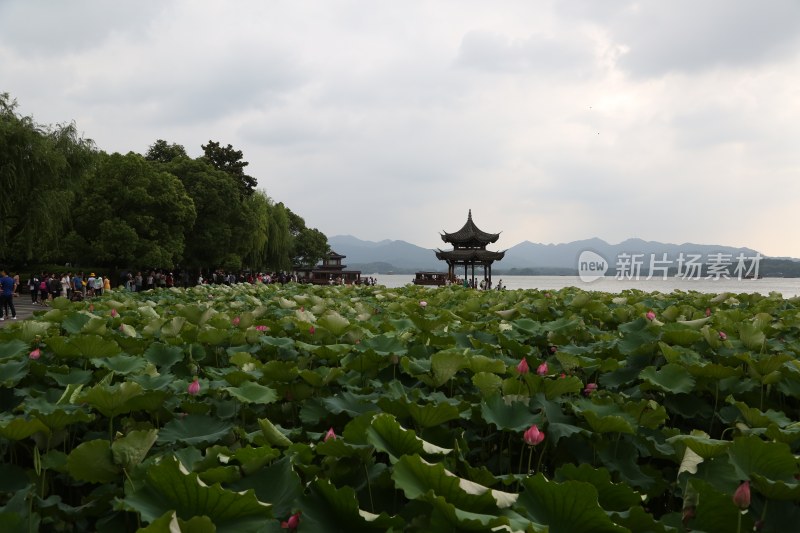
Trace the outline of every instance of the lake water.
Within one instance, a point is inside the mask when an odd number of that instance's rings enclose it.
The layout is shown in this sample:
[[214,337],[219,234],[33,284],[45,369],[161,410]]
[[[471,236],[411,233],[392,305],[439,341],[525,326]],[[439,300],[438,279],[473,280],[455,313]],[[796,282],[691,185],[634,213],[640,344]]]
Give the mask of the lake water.
[[[505,276],[501,278],[493,277],[494,285],[501,279],[507,290],[526,289],[554,290],[574,286],[589,291],[598,291],[615,293],[628,289],[637,289],[642,291],[668,293],[676,290],[715,293],[729,292],[734,293],[760,293],[766,295],[772,292],[779,292],[785,299],[800,295],[800,278],[731,279],[710,280],[706,279],[695,280],[671,278],[664,280],[660,278],[648,280],[618,280],[612,277],[606,277],[590,283],[581,281],[577,276]],[[414,276],[410,274],[370,274],[382,285],[392,288],[401,287],[412,282]],[[363,278],[371,275],[362,274]]]

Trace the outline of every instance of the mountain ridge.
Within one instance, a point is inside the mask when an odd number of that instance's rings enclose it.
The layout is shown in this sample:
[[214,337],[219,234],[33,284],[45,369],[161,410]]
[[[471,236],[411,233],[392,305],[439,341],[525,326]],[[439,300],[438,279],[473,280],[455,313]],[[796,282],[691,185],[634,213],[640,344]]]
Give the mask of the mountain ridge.
[[[730,254],[734,259],[740,254],[750,257],[758,253],[755,249],[712,244],[683,243],[678,244],[649,241],[635,237],[629,238],[617,244],[611,244],[597,237],[563,243],[536,243],[526,240],[506,249],[506,257],[492,268],[497,271],[532,269],[576,272],[578,259],[582,251],[592,251],[607,259],[612,265],[619,254],[641,254],[646,266],[652,255],[657,262],[665,252],[668,258],[677,258],[679,254]],[[385,269],[406,272],[429,270],[434,271],[446,270],[445,263],[436,259],[434,249],[427,249],[402,240],[366,241],[351,235],[337,235],[328,238],[331,249],[346,256],[345,262],[350,269],[380,266]]]

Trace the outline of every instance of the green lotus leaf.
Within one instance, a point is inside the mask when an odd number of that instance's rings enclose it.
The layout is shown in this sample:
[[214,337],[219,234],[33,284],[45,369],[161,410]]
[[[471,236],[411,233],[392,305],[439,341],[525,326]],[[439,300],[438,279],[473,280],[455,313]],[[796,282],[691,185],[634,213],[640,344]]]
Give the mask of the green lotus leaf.
[[449,454],[452,450],[436,446],[419,438],[413,430],[403,428],[392,415],[382,413],[374,416],[370,425],[367,429],[367,441],[380,451],[387,453],[393,464],[403,456],[422,453],[434,455]]
[[544,392],[547,399],[553,399],[566,394],[578,394],[583,390],[584,386],[582,381],[578,378],[573,376],[563,378],[547,379],[544,380]]
[[268,446],[261,446],[254,448],[248,445],[243,448],[240,448],[234,451],[232,457],[239,463],[244,474],[249,475],[263,467],[269,462],[281,456],[281,452]]
[[85,312],[75,312],[70,314],[61,322],[61,327],[67,332],[71,334],[76,334],[80,332],[85,324],[91,320],[92,316]]
[[687,527],[696,531],[737,531],[739,527],[739,520],[741,520],[741,531],[753,531],[753,524],[752,513],[742,515],[732,500],[732,493],[721,492],[705,481],[700,479],[692,479],[690,482],[698,495],[698,504],[695,511],[695,518],[687,523]]
[[182,317],[174,317],[170,320],[161,326],[160,332],[162,337],[169,338],[178,336],[182,330],[186,322],[186,318]]
[[80,357],[81,353],[76,346],[73,345],[68,337],[57,336],[55,337],[50,337],[44,340],[44,342],[51,351],[57,356],[63,358],[69,358]]
[[221,346],[229,337],[229,332],[224,329],[219,329],[209,326],[205,326],[198,332],[197,340],[201,343],[213,346]]
[[216,527],[216,531],[236,533],[257,532],[263,527],[265,520],[272,518],[271,506],[258,501],[253,491],[239,493],[223,489],[218,483],[208,487],[202,483],[197,474],[185,471],[176,459],[168,457],[148,469],[145,481],[134,486],[127,484],[125,497],[121,502],[126,509],[139,513],[143,522],[151,523],[169,511],[175,511],[178,517],[187,520],[197,517],[208,517]]
[[123,382],[116,385],[109,385],[101,383],[85,391],[80,398],[81,401],[85,402],[107,417],[114,417],[123,413],[130,412],[134,407],[129,402],[134,398],[145,393],[139,384],[131,382]]
[[92,364],[99,368],[106,368],[119,374],[126,375],[133,373],[139,373],[146,367],[147,361],[139,357],[124,355],[120,354],[115,356],[106,358],[99,358],[91,359]]
[[774,424],[781,428],[786,427],[793,422],[782,412],[776,411],[771,409],[765,412],[763,412],[756,408],[748,406],[745,402],[732,402],[740,411],[745,421],[750,427],[765,428],[772,424]]
[[559,482],[570,481],[580,481],[589,483],[597,489],[599,505],[605,510],[623,512],[641,504],[642,500],[641,495],[624,483],[614,483],[608,470],[604,468],[596,468],[588,464],[584,463],[580,465],[566,464],[557,470],[555,481]]
[[383,512],[378,515],[362,510],[355,492],[351,487],[336,488],[329,480],[317,479],[311,484],[309,494],[302,499],[300,507],[302,511],[301,523],[303,527],[317,532],[362,531],[376,530],[380,531],[399,530],[405,524],[401,517],[391,516]]
[[176,418],[165,424],[159,433],[157,441],[161,443],[170,444],[181,442],[189,445],[217,443],[233,429],[233,425],[228,422],[208,416],[199,414],[190,414],[182,418]]
[[668,438],[666,442],[680,442],[690,449],[703,459],[708,459],[722,455],[726,453],[732,442],[709,438],[707,434],[699,432],[701,434],[683,435],[678,435]]
[[368,338],[362,341],[361,346],[367,349],[372,349],[377,353],[383,355],[389,355],[394,354],[399,355],[403,355],[407,353],[407,348],[404,342],[397,338],[397,336],[389,333],[386,333]]
[[90,334],[102,335],[106,331],[107,323],[106,319],[100,317],[92,316],[89,321],[85,323],[81,329],[81,333]]
[[464,353],[456,349],[446,350],[435,353],[431,358],[431,369],[433,376],[432,382],[429,384],[434,387],[439,387],[448,382],[460,370],[468,367],[469,363]]
[[750,323],[740,323],[738,326],[740,340],[749,350],[760,351],[766,341],[766,336],[756,324]]
[[11,493],[22,490],[28,486],[29,482],[26,475],[26,470],[19,466],[7,463],[0,463],[0,492]]
[[523,480],[524,491],[520,495],[516,507],[537,523],[546,524],[550,533],[572,533],[578,531],[585,533],[623,533],[626,529],[614,524],[598,503],[598,492],[592,484],[580,481],[567,481],[560,483],[549,481],[541,474]]
[[756,436],[750,436],[736,437],[728,450],[731,462],[736,469],[741,479],[749,479],[751,475],[758,474],[770,480],[795,482],[794,476],[798,471],[798,462],[786,444],[777,442],[767,442]]
[[111,449],[114,462],[128,471],[135,466],[141,463],[158,438],[158,429],[151,429],[149,430],[133,430],[123,437],[116,439],[111,445]]
[[335,396],[324,398],[321,400],[324,406],[332,413],[337,414],[344,412],[353,417],[361,414],[378,410],[378,408],[374,403],[378,396],[377,394],[367,395],[358,395],[348,392],[342,392]]
[[676,364],[669,363],[663,366],[659,370],[654,367],[648,367],[640,372],[639,377],[648,383],[666,392],[677,393],[688,393],[692,391],[695,384],[695,380],[685,368]]
[[194,517],[189,520],[184,520],[178,517],[176,511],[168,511],[164,515],[153,521],[147,526],[139,529],[137,533],[215,533],[217,530],[210,518],[206,516]]
[[600,433],[622,433],[635,434],[635,429],[638,425],[637,420],[629,414],[625,412],[618,406],[612,403],[598,403],[588,400],[582,400],[574,402],[574,407],[585,419],[593,431]]
[[76,480],[94,483],[110,483],[118,479],[121,474],[121,469],[112,460],[111,444],[106,440],[92,440],[78,445],[68,456],[66,468],[69,474]]
[[468,361],[471,372],[475,374],[483,372],[487,373],[504,374],[507,370],[506,364],[501,360],[488,357],[481,355],[472,355]]
[[499,510],[512,506],[517,500],[517,495],[489,488],[459,477],[448,471],[441,463],[433,464],[427,462],[418,455],[407,455],[400,458],[394,465],[392,476],[397,488],[403,491],[406,497],[413,500],[418,499],[431,502],[435,498],[440,497],[458,509],[472,513],[495,513]]
[[754,472],[751,476],[753,488],[760,493],[769,499],[796,502],[800,501],[800,483],[795,482],[774,481]]
[[303,491],[303,485],[297,473],[293,470],[290,458],[286,456],[267,467],[257,471],[254,475],[248,475],[237,481],[230,484],[229,488],[237,492],[252,489],[259,501],[272,505],[274,515],[280,517],[288,516],[296,510],[296,502]]
[[409,414],[420,428],[425,428],[438,426],[452,420],[460,418],[460,410],[456,407],[450,404],[444,403],[430,403],[423,405],[413,403],[408,405],[408,410]]
[[209,468],[197,473],[201,481],[206,484],[213,484],[215,483],[228,485],[240,479],[242,476],[238,466],[231,465],[229,466],[218,466]]
[[41,412],[37,410],[32,410],[31,414],[42,421],[51,431],[59,430],[73,424],[89,422],[95,419],[95,415],[87,412],[82,408],[78,406],[68,406],[64,408],[51,409],[47,412]]
[[283,447],[289,447],[292,443],[269,419],[258,419],[258,422],[264,436],[268,443],[274,446]]
[[296,362],[276,361],[268,361],[260,368],[267,382],[282,382],[286,383],[294,381],[299,374]]
[[13,441],[17,441],[25,439],[36,433],[41,432],[45,433],[50,432],[48,428],[42,421],[37,418],[28,419],[22,418],[11,418],[9,414],[0,418],[0,436]]
[[487,398],[499,394],[501,390],[503,380],[497,374],[486,372],[477,372],[472,377],[472,382],[479,390],[482,397]]
[[243,403],[268,404],[275,402],[278,398],[277,392],[273,389],[254,382],[246,382],[237,387],[225,387],[225,390],[235,398]]
[[143,354],[146,360],[163,370],[169,369],[176,363],[184,359],[184,350],[179,346],[172,346],[160,343],[152,343]]
[[340,336],[347,330],[350,325],[349,321],[338,313],[334,311],[328,311],[316,321],[318,325],[330,331],[336,336]]
[[28,361],[24,359],[23,360],[13,361],[8,361],[0,364],[0,385],[7,388],[14,388],[22,379],[28,375],[29,369]]
[[82,356],[88,358],[97,358],[110,357],[118,354],[121,350],[119,346],[114,340],[108,339],[95,335],[75,335],[69,338],[69,342],[77,351]]
[[29,345],[26,343],[18,339],[11,339],[0,342],[0,360],[14,358],[26,352],[30,351]]
[[499,429],[515,431],[523,431],[528,429],[533,424],[542,422],[531,411],[526,402],[512,401],[503,397],[498,395],[485,399],[481,404],[481,414],[484,421],[490,424],[493,424]]

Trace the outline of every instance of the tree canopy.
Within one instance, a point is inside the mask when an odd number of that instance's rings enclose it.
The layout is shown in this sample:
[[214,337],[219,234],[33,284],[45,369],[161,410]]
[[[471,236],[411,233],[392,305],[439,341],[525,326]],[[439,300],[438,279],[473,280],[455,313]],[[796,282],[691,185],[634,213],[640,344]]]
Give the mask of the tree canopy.
[[249,165],[241,151],[214,141],[201,146],[204,155],[192,159],[182,145],[158,139],[143,153],[109,154],[97,149],[92,141],[78,135],[75,123],[46,127],[17,112],[17,103],[6,93],[0,93],[0,183],[5,194],[0,195],[0,259],[7,263],[21,265],[34,261],[125,268],[169,268],[180,266],[201,270],[221,269],[289,270],[295,265],[312,265],[327,253],[327,238],[319,230],[306,228],[305,221],[282,203],[276,203],[262,191],[256,189],[257,180],[243,171]]

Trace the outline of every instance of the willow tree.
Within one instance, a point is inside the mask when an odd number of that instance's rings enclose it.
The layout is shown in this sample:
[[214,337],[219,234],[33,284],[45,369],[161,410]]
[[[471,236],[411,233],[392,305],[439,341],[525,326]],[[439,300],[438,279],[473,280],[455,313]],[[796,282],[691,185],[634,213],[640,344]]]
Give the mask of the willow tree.
[[288,270],[292,267],[290,255],[292,244],[292,238],[289,227],[289,219],[287,211],[283,203],[278,203],[273,205],[270,211],[269,235],[267,245],[267,266],[275,270]]
[[0,255],[7,261],[22,262],[34,259],[41,261],[56,258],[67,226],[73,199],[95,155],[92,141],[80,137],[73,123],[47,127],[36,124],[31,117],[19,115],[16,110],[18,104],[3,92],[0,96],[0,223]]

